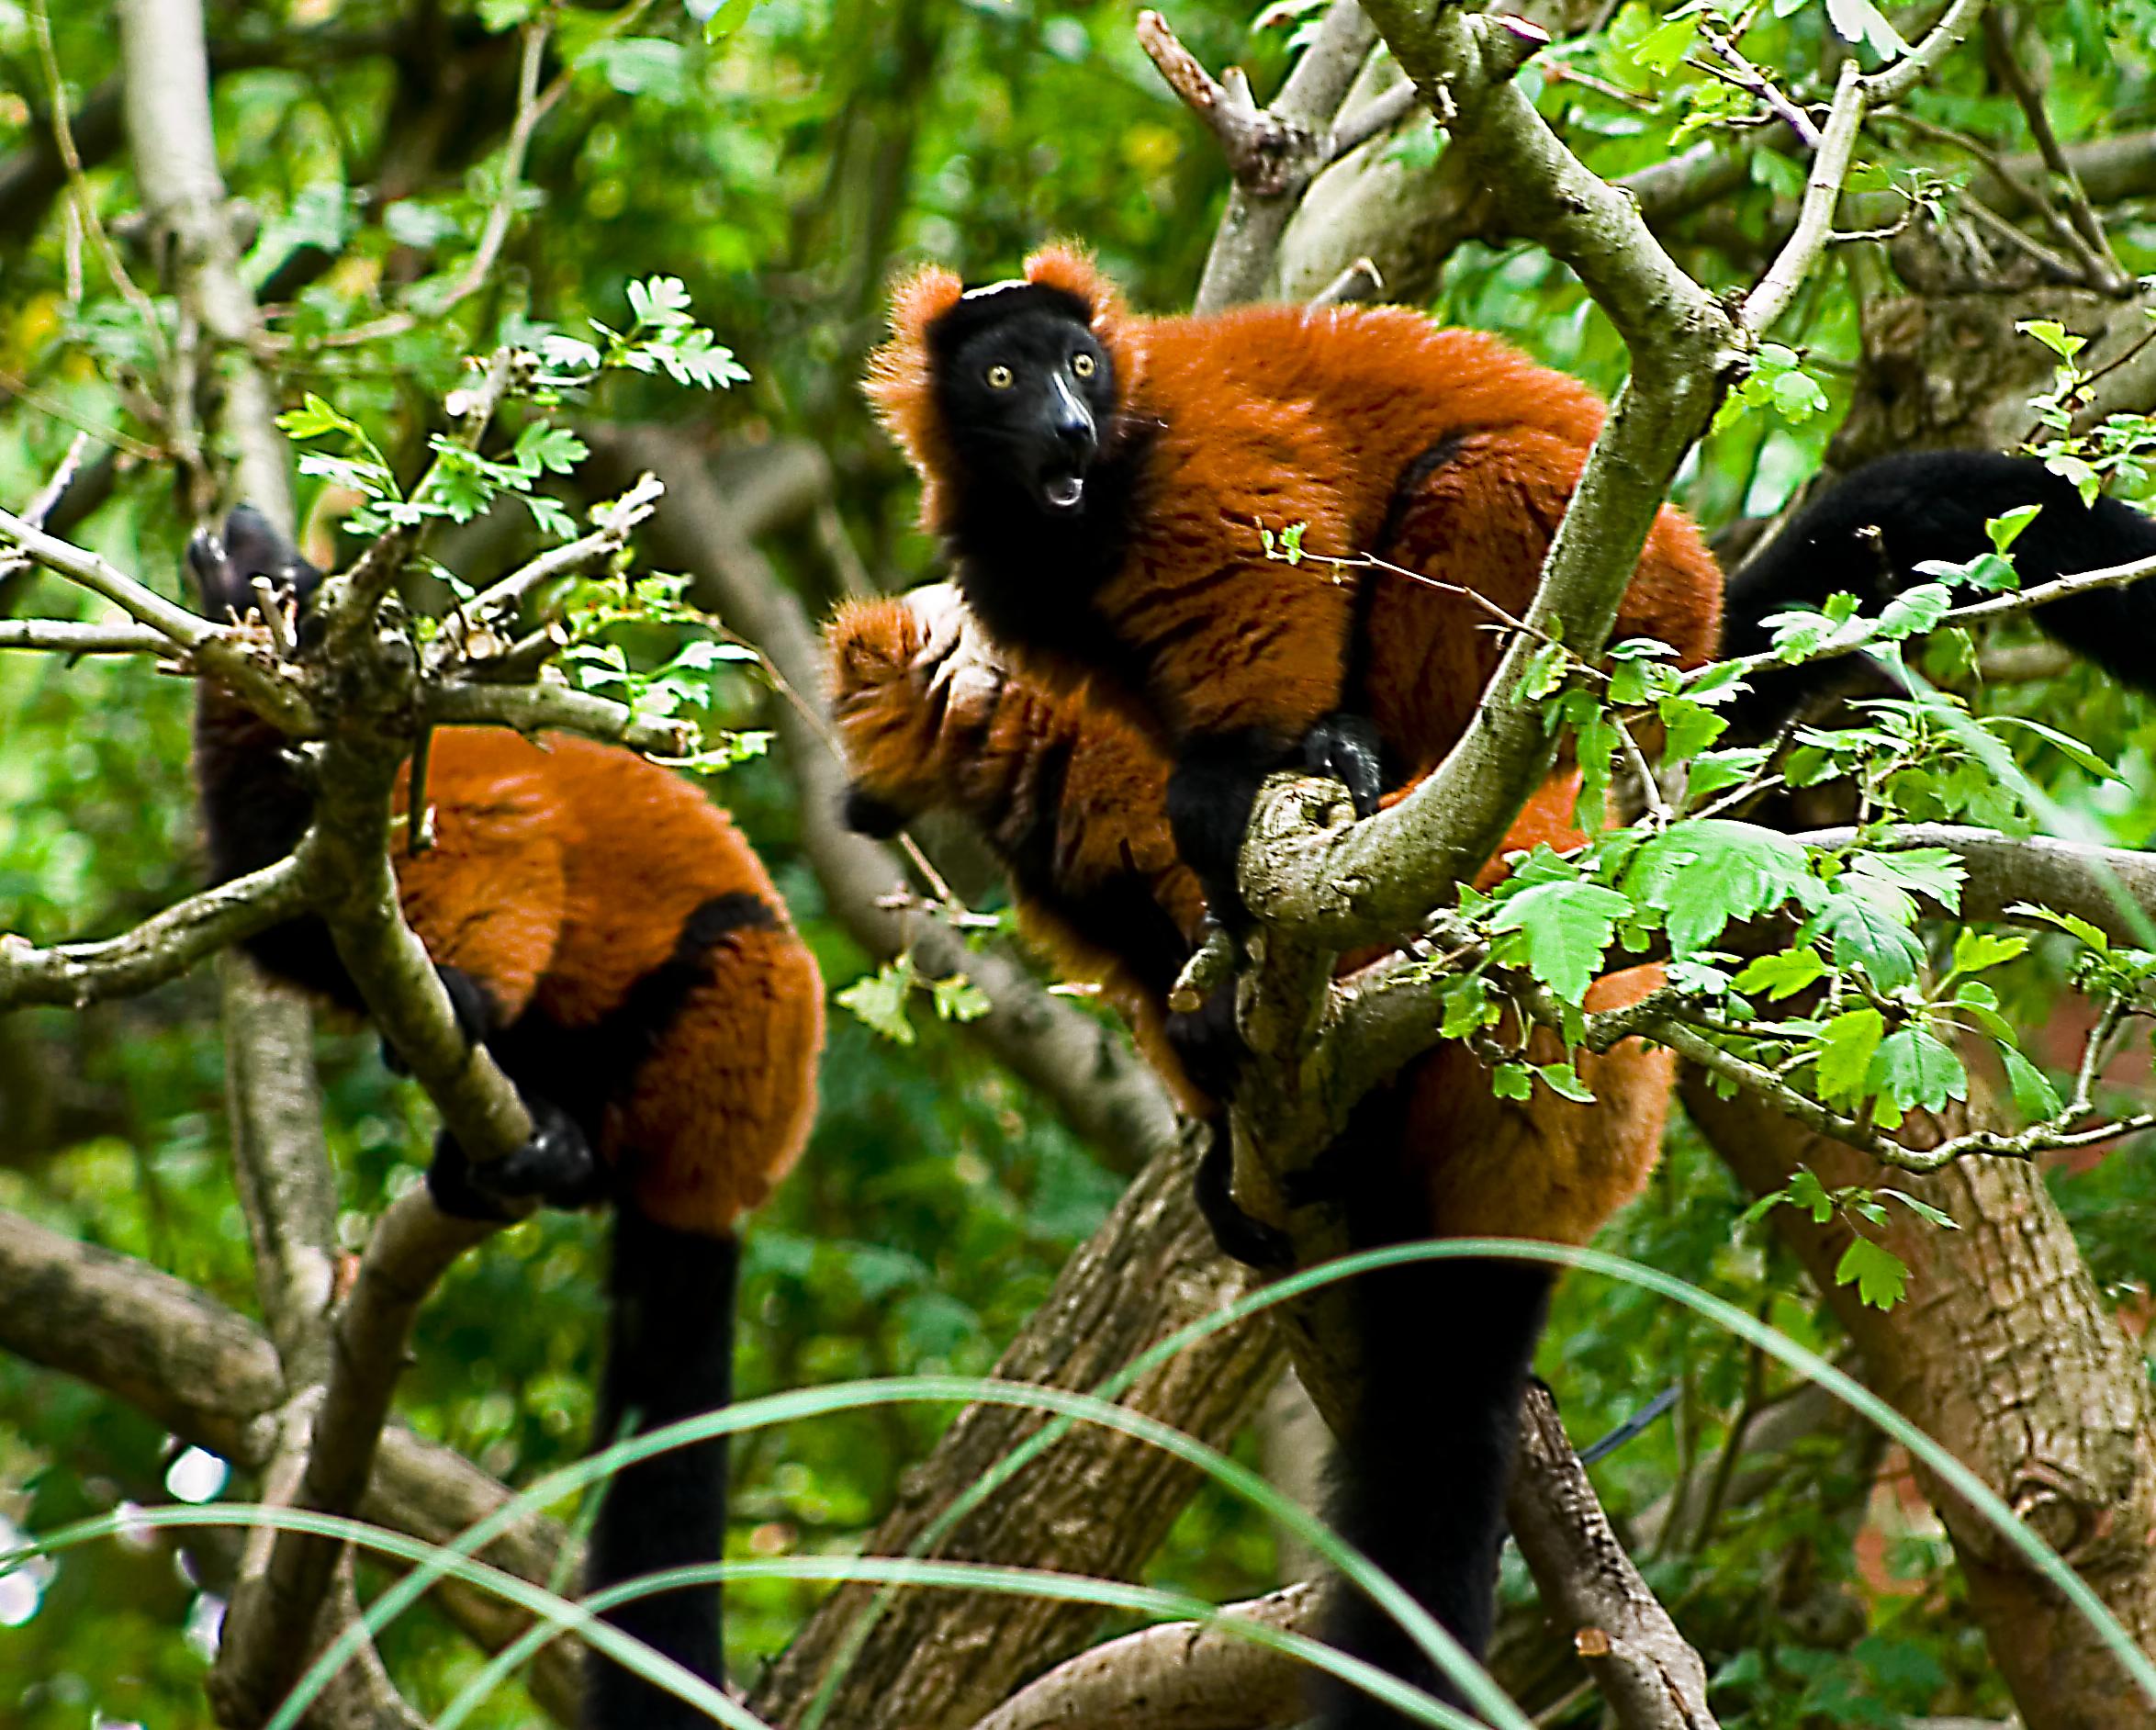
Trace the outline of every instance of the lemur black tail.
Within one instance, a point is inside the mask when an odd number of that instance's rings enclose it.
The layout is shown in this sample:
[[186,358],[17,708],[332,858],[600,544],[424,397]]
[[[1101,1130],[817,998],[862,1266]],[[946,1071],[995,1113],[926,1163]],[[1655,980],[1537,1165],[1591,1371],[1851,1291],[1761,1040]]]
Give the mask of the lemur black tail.
[[[1499,1260],[1462,1259],[1414,1264],[1359,1276],[1350,1285],[1367,1374],[1335,1454],[1327,1522],[1404,1589],[1479,1660],[1489,1640],[1506,1497],[1517,1439],[1518,1410],[1546,1313],[1552,1279],[1546,1267]],[[1348,1214],[1352,1243],[1362,1250],[1402,1241],[1401,1224],[1427,1218],[1429,1206],[1411,1172],[1371,1181],[1398,1163],[1399,1107],[1389,1088],[1363,1101],[1327,1160],[1352,1173]],[[1326,1642],[1457,1705],[1462,1701],[1394,1619],[1360,1590],[1336,1583],[1323,1636]],[[1315,1688],[1319,1730],[1398,1730],[1409,1721],[1363,1691],[1325,1677]]]
[[[601,1448],[620,1439],[632,1421],[635,1434],[729,1404],[739,1241],[674,1230],[643,1218],[625,1198],[615,1213],[610,1333],[595,1438]],[[720,1559],[725,1533],[727,1447],[724,1437],[669,1451],[617,1473],[606,1488],[590,1539],[586,1585],[590,1591],[657,1572]],[[724,1680],[719,1587],[714,1583],[638,1598],[608,1613],[607,1620],[717,1686]],[[708,1715],[596,1655],[590,1669],[583,1721],[587,1730],[708,1730]]]
[[[1888,594],[1923,579],[1914,567],[1926,560],[1966,561],[1990,549],[1984,522],[2019,507],[2039,503],[2041,511],[2011,548],[2023,587],[2156,554],[2156,521],[2107,496],[2084,508],[2072,486],[2034,458],[1970,451],[1937,451],[1892,455],[1859,467],[1808,506],[1729,579],[1724,611],[1724,654],[1749,654],[1769,646],[1764,618],[1794,606],[1820,604],[1837,590],[1854,593],[1873,612]],[[2072,596],[2037,610],[2033,617],[2049,634],[2129,685],[2156,691],[2156,582]],[[1763,739],[1817,693],[1832,691],[1848,676],[1847,660],[1761,673],[1729,712],[1735,738]]]

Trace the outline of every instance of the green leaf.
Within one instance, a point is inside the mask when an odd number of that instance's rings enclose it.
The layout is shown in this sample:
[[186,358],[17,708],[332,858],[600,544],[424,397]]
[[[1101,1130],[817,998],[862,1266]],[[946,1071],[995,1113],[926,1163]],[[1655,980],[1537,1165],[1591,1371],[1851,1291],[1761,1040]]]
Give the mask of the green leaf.
[[704,20],[704,39],[707,43],[715,43],[724,39],[739,29],[753,10],[758,0],[688,0],[690,12]]
[[528,422],[520,432],[513,449],[513,460],[528,473],[535,476],[542,471],[563,475],[569,475],[589,454],[589,448],[574,431],[538,421]]
[[1950,1100],[1967,1099],[1968,1077],[1959,1055],[1933,1035],[1917,1027],[1903,1027],[1886,1038],[1874,1061],[1873,1076],[1880,1088],[1904,1109],[1920,1108],[1937,1111]]
[[2041,1122],[2057,1118],[2064,1107],[2060,1095],[2041,1070],[2015,1046],[2002,1039],[1996,1042],[2016,1107],[2031,1119]]
[[1751,962],[1736,976],[1735,988],[1744,993],[1764,992],[1771,1001],[1786,998],[1815,983],[1826,974],[1825,963],[1816,951],[1807,947],[1759,957]]
[[1952,604],[1951,592],[1942,584],[1931,583],[1914,586],[1895,595],[1881,612],[1875,635],[1881,640],[1893,641],[1925,634],[1935,628]]
[[1680,957],[1712,943],[1732,920],[1748,918],[1780,906],[1791,898],[1808,903],[1817,895],[1802,847],[1786,836],[1757,826],[1718,817],[1681,821],[1641,847],[1627,873],[1625,888],[1635,900],[1665,912],[1672,949]]
[[2016,903],[2005,909],[2009,915],[2036,918],[2054,925],[2078,938],[2083,944],[2099,955],[2108,957],[2111,952],[2109,938],[2101,929],[2081,916],[2027,903]]
[[1909,927],[1915,914],[1914,904],[1897,889],[1846,877],[1799,934],[1803,938],[1826,938],[1836,968],[1862,968],[1881,990],[1891,991],[1914,983],[1926,959],[1924,949]]
[[1834,1276],[1837,1285],[1855,1285],[1863,1304],[1882,1310],[1890,1309],[1904,1297],[1909,1269],[1897,1256],[1874,1241],[1861,1237],[1854,1237],[1836,1264]]
[[1957,934],[1951,962],[1952,971],[1958,973],[1974,973],[2017,958],[2028,949],[2029,938],[2020,934],[1994,934],[1965,929]]
[[1835,1208],[1834,1198],[1815,1172],[1805,1166],[1793,1174],[1787,1185],[1787,1194],[1791,1203],[1808,1213],[1814,1224],[1825,1224],[1832,1217]]
[[1533,1072],[1525,1063],[1508,1062],[1497,1065],[1491,1073],[1491,1089],[1493,1096],[1524,1101],[1532,1097]]
[[2038,503],[2011,510],[1987,521],[1984,528],[1995,553],[2004,556],[2040,512],[2042,506]]
[[2017,320],[2014,328],[2019,332],[2031,336],[2062,358],[2071,361],[2087,343],[2087,338],[2066,331],[2059,321],[2049,320]]
[[1625,894],[1593,882],[1555,881],[1537,883],[1500,903],[1492,919],[1493,931],[1520,931],[1525,938],[1527,965],[1532,974],[1568,1002],[1578,1004],[1598,971],[1612,938],[1616,922],[1633,912],[1633,904]]
[[912,1046],[916,1037],[905,1011],[915,973],[910,950],[882,965],[874,975],[866,975],[835,994],[836,1000],[852,1012],[872,1030],[902,1046]]
[[1843,1012],[1830,1019],[1820,1038],[1815,1055],[1815,1075],[1818,1093],[1825,1100],[1854,1103],[1866,1095],[1872,1062],[1884,1033],[1884,1018],[1881,1012],[1868,1006]]
[[2100,779],[2125,783],[2124,777],[2078,740],[2044,724],[2022,716],[1997,715],[1985,717],[1983,725],[1995,729],[2007,726],[2019,726],[2033,732],[2089,773]]
[[1930,899],[1949,913],[1959,911],[1960,888],[1968,874],[1958,855],[1947,848],[1903,848],[1858,854],[1851,862],[1850,871],[1859,878],[1893,885]]
[[1634,64],[1657,75],[1666,75],[1681,61],[1698,33],[1699,21],[1696,16],[1682,15],[1666,19],[1646,34],[1627,56]]
[[1951,1230],[1959,1229],[1959,1222],[1943,1210],[1900,1189],[1888,1187],[1878,1190],[1877,1194],[1896,1201],[1936,1228]]
[[596,68],[614,90],[628,95],[647,95],[661,104],[681,103],[688,95],[687,54],[681,45],[663,39],[648,37],[619,37],[597,40],[576,59],[577,66]]
[[946,1021],[969,1022],[986,1015],[994,1006],[990,996],[966,975],[955,973],[930,983],[932,1003],[938,1017]]
[[1564,1097],[1583,1104],[1593,1104],[1595,1095],[1579,1077],[1572,1062],[1564,1062],[1540,1065],[1537,1072],[1551,1089]]

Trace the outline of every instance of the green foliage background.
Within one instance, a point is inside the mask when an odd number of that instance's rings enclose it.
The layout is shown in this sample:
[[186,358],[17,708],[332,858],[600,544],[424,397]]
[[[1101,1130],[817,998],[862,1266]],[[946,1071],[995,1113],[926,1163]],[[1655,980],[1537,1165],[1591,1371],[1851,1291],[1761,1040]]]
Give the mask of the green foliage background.
[[[210,6],[222,168],[260,219],[247,267],[296,343],[286,377],[365,423],[408,477],[462,354],[507,332],[620,322],[631,277],[673,273],[753,378],[710,400],[634,377],[603,388],[599,416],[691,418],[722,445],[805,437],[830,457],[845,527],[880,579],[909,582],[933,571],[904,467],[869,421],[856,384],[894,268],[933,255],[976,279],[1003,275],[1043,235],[1083,235],[1142,307],[1186,305],[1225,190],[1217,155],[1133,44],[1133,6],[969,0],[763,0],[718,44],[668,3],[609,39],[606,13],[563,11],[549,71],[577,65],[569,93],[535,134],[517,223],[499,270],[442,318],[431,311],[470,255],[495,189],[524,1],[271,0]],[[1113,1199],[1118,1179],[954,1030],[916,1011],[917,1042],[896,1048],[836,1012],[814,1147],[753,1231],[743,1309],[743,1392],[892,1371],[983,1370]],[[1650,1571],[1726,1684],[1717,1702],[1731,1730],[1849,1724],[2002,1705],[1934,1526],[1893,1535],[1891,1590],[1850,1560],[1877,1450],[1830,1432],[1774,1482],[1654,1554]],[[245,1237],[227,1176],[214,983],[206,973],[137,1001],[0,1020],[0,1207],[158,1264],[252,1310]],[[199,869],[186,779],[188,687],[135,662],[0,657],[0,927],[44,941],[117,931],[193,886]],[[427,1311],[402,1414],[513,1482],[575,1456],[589,1426],[597,1290],[595,1223],[548,1217],[465,1261]],[[145,1541],[71,1553],[28,1598],[0,1599],[0,1717],[27,1730],[207,1724],[197,1573],[230,1562]],[[1789,1393],[1732,1345],[1656,1302],[1580,1279],[1563,1292],[1543,1366],[1581,1442],[1679,1383],[1679,1407],[1597,1472],[1614,1511],[1634,1513],[1705,1472],[1739,1408]],[[54,202],[0,238],[0,501],[17,506],[53,467],[79,423],[158,443],[123,382],[146,358],[133,317],[89,267]],[[67,1379],[0,1357],[0,1516],[28,1531],[164,1494],[173,1446],[152,1424]],[[758,1436],[740,1449],[735,1544],[746,1553],[848,1546],[887,1506],[944,1415],[910,1406]],[[1747,411],[1709,441],[1681,491],[1710,526],[1771,510],[1814,466],[1848,396],[1860,296],[1884,286],[1870,254],[1825,269],[1780,332],[1825,398]],[[1712,1157],[1681,1129],[1650,1194],[1612,1229],[1607,1246],[1686,1276],[1831,1351],[1834,1331]],[[1638,99],[1533,75],[1540,102],[1598,170],[1614,176],[1666,157],[1707,86],[1640,58],[1660,16],[1634,2],[1566,61]],[[1470,247],[1451,264],[1433,310],[1501,331],[1607,390],[1622,379],[1623,351],[1570,275],[1534,253]],[[2053,797],[2134,845],[2156,829],[2156,715],[2081,668],[2004,695],[2009,707],[2072,723],[2129,781],[2104,785],[2032,743],[2026,763]],[[348,1237],[420,1171],[432,1129],[414,1092],[385,1075],[369,1036],[330,1030],[320,1050]],[[2044,9],[2055,123],[2071,140],[2133,130],[2154,120],[2148,7],[2068,0]],[[794,790],[778,761],[736,768],[717,788],[759,846],[836,987],[865,971],[796,850]],[[2100,1277],[2129,1295],[2156,1275],[2156,1176],[2138,1146],[2059,1185]],[[123,456],[84,539],[173,593],[187,521],[160,465]],[[1156,1564],[1159,1579],[1225,1599],[1275,1583],[1271,1536],[1226,1503],[1201,1498]],[[1745,278],[1794,168],[1762,152],[1748,186],[1676,237],[1680,258],[1716,287]],[[1241,62],[1263,94],[1286,68],[1297,12],[1254,31],[1246,7],[1191,0],[1172,21],[1208,66]],[[0,161],[43,135],[43,83],[26,12],[0,2]],[[2018,112],[1967,54],[1916,105],[1933,119],[2022,148]],[[81,121],[118,73],[104,7],[62,6],[53,21],[69,104]],[[442,1704],[475,1659],[423,1615],[399,1629],[387,1653],[422,1708]],[[733,1595],[730,1635],[741,1668],[780,1648],[815,1594],[762,1584]],[[2001,976],[2016,1018],[2039,1025],[2062,981],[2062,954],[2048,943]],[[1803,6],[1755,37],[1762,62],[1815,70],[1827,48],[1820,8]],[[814,612],[834,593],[830,568],[807,537],[769,549]],[[103,154],[92,180],[108,221],[136,208],[124,152]],[[87,612],[80,593],[38,579],[13,610],[62,617]],[[2156,227],[2140,220],[2117,236],[2129,270],[2156,268]],[[354,347],[318,341],[403,309],[411,327]],[[724,674],[719,718],[753,723],[758,688]],[[483,579],[514,548],[472,544]],[[528,1722],[508,1699],[485,1722]]]

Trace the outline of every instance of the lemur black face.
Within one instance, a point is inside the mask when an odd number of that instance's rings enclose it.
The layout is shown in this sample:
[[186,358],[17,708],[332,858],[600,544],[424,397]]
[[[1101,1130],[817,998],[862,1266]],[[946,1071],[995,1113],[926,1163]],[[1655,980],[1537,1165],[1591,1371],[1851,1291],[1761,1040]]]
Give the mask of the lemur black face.
[[972,292],[939,321],[933,331],[937,399],[949,438],[969,475],[1020,490],[1043,515],[1052,519],[1076,515],[1084,510],[1087,477],[1099,455],[1116,403],[1112,357],[1090,330],[1087,310],[1073,296],[1039,285],[1016,284]]
[[205,614],[212,619],[244,618],[260,609],[253,585],[255,577],[264,577],[302,608],[323,577],[255,508],[241,503],[230,512],[221,536],[200,531],[189,543],[185,558],[200,591]]

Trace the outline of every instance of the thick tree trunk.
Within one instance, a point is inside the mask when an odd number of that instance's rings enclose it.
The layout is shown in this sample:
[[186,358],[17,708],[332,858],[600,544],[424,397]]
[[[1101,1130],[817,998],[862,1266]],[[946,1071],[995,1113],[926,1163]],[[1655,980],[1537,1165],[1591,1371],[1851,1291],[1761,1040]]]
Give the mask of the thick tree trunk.
[[[2036,1166],[2001,1159],[1966,1159],[1926,1179],[1889,1172],[1849,1148],[1816,1136],[1747,1096],[1724,1101],[1688,1065],[1683,1095],[1692,1117],[1741,1180],[1757,1194],[1780,1186],[1801,1163],[1829,1185],[1892,1184],[1948,1212],[1961,1229],[1945,1232],[1896,1206],[1876,1238],[1911,1268],[1908,1298],[1884,1313],[1860,1304],[1855,1287],[1835,1285],[1832,1273],[1851,1235],[1839,1220],[1819,1228],[1795,1208],[1778,1208],[1773,1218],[1863,1354],[1868,1381],[1879,1393],[1964,1460],[2086,1578],[2143,1648],[2156,1653],[2156,1412],[2143,1358],[2100,1295]],[[2029,1730],[2130,1730],[2149,1724],[2149,1706],[2092,1631],[1968,1506],[1926,1482],[1962,1566],[1972,1608]]]
[[[835,1668],[845,1667],[825,1722],[852,1730],[955,1730],[981,1717],[1023,1680],[1082,1646],[1099,1620],[1089,1608],[1005,1595],[910,1591],[894,1594],[847,1664],[853,1632],[879,1589],[847,1585],[829,1598],[755,1691],[755,1710],[775,1724],[792,1723]],[[1001,1379],[1088,1390],[1165,1335],[1218,1309],[1240,1291],[1242,1275],[1218,1255],[1191,1198],[1192,1150],[1185,1146],[1158,1157],[1136,1178],[1110,1218],[1072,1260],[994,1372]],[[1067,1570],[1109,1579],[1133,1578],[1198,1483],[1194,1468],[1126,1435],[1083,1424],[961,1522],[933,1555]],[[1224,1448],[1279,1374],[1284,1355],[1275,1331],[1261,1318],[1209,1336],[1142,1380],[1122,1402]],[[901,1502],[863,1547],[869,1555],[902,1556],[951,1501],[1041,1424],[1042,1414],[998,1405],[963,1410],[929,1459],[908,1477]]]

